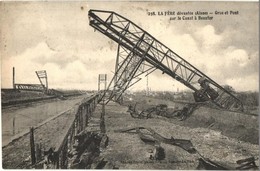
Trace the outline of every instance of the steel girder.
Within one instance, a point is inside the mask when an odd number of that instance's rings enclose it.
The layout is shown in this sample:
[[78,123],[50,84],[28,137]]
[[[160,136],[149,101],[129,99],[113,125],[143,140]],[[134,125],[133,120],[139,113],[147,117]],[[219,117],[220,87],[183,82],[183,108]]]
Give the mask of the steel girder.
[[[208,101],[211,101],[218,106],[226,109],[235,110],[243,110],[243,103],[231,93],[225,89],[181,57],[159,41],[134,23],[122,16],[112,11],[89,10],[88,17],[89,15],[89,25],[111,39],[118,43],[120,49],[123,48],[128,52],[128,57],[124,58],[124,65],[116,64],[116,69],[114,77],[110,83],[108,88],[105,92],[103,98],[107,97],[106,93],[110,92],[109,98],[105,98],[107,102],[118,94],[122,94],[131,84],[132,80],[138,76],[137,71],[143,62],[151,66],[151,72],[157,69],[170,76],[183,84]],[[206,91],[213,91],[217,92],[217,96],[212,99]],[[207,85],[204,89],[199,80],[203,79],[207,81]],[[130,77],[126,77],[126,83],[122,83],[124,79],[118,75],[131,75]],[[112,84],[114,81],[114,90],[109,90]],[[136,61],[140,61],[135,63],[131,60]],[[131,69],[128,71],[129,65]],[[119,58],[118,54],[117,61]]]
[[41,84],[14,84],[15,88],[16,89],[20,90],[33,91],[40,91],[40,92],[44,91],[44,89]]
[[36,74],[43,88],[47,90],[48,88],[48,81],[47,74],[46,70],[41,70],[43,71],[35,71]]
[[108,99],[113,99],[118,102],[120,102],[120,99],[125,90],[126,90],[141,80],[140,76],[145,73],[146,73],[152,69],[153,67],[145,62],[143,59],[136,55],[135,54],[124,47],[118,44],[118,48],[116,64],[115,73],[108,87],[107,91],[104,92],[104,97],[105,95],[107,100],[106,103],[110,100]]
[[42,71],[35,71],[36,74],[40,82],[40,84],[14,84],[14,88],[19,90],[36,91],[47,92],[48,88],[47,72],[44,70]]

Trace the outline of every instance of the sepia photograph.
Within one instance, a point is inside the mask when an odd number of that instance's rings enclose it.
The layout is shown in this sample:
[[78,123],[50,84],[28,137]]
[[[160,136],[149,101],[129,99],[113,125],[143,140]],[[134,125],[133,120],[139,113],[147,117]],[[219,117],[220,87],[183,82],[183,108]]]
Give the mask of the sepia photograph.
[[1,1],[0,6],[0,44],[1,66],[1,143],[2,169],[109,169],[168,170],[259,170],[259,164],[259,3],[255,1],[206,1],[52,1]]

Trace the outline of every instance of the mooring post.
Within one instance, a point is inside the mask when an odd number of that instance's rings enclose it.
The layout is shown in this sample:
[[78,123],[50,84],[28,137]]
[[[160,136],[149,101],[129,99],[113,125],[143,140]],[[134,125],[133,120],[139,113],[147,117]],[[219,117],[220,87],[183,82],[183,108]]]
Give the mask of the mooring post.
[[30,140],[31,154],[31,158],[32,164],[33,166],[36,162],[35,151],[34,136],[34,128],[32,127],[30,127]]

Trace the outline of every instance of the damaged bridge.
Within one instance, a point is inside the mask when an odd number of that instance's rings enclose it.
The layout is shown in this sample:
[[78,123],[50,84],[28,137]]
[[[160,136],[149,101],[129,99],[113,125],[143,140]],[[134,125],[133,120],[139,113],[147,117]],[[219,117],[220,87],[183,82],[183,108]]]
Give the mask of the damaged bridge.
[[48,86],[48,80],[47,71],[45,70],[35,71],[35,72],[40,83],[41,84],[32,84],[16,83],[15,80],[15,69],[13,66],[13,88],[14,90],[18,90],[31,91],[42,92],[47,95],[54,96],[59,97],[57,98],[66,99],[62,96],[64,95],[63,93],[59,91],[54,89],[50,89]]
[[[244,112],[244,105],[237,97],[166,46],[147,32],[128,19],[112,11],[90,10],[88,14],[89,18],[89,25],[116,42],[118,46],[115,69],[115,74],[106,88],[107,77],[99,75],[99,91],[83,96],[78,103],[74,104],[66,111],[54,116],[36,128],[31,128],[29,132],[20,137],[15,139],[3,148],[3,161],[5,169],[13,168],[40,169],[147,169],[192,170],[196,169],[211,170],[236,170],[259,169],[258,115]],[[130,99],[124,92],[139,81],[142,74],[150,74],[156,70],[158,70],[184,85],[193,91],[194,103],[162,99],[132,93]],[[57,90],[48,88],[47,71],[36,71],[40,84],[14,84],[14,89],[39,91],[57,96],[63,97]],[[100,84],[103,80],[105,84],[105,90],[100,90]]]
[[106,103],[112,99],[116,101],[120,101],[120,99],[125,90],[132,86],[140,80],[140,75],[147,73],[149,74],[156,70],[159,70],[183,84],[194,92],[194,97],[195,101],[200,102],[209,101],[218,106],[227,109],[235,111],[243,111],[243,103],[231,93],[221,86],[183,58],[170,49],[150,34],[128,19],[112,11],[93,10],[89,10],[89,25],[117,43],[118,43],[118,47],[116,61],[115,74],[103,96]]

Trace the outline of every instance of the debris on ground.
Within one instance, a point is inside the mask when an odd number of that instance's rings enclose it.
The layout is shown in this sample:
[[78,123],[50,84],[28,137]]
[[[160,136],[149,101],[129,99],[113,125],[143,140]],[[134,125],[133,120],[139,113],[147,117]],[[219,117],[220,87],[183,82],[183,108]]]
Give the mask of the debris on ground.
[[[132,133],[137,133],[142,141],[146,143],[151,144],[153,145],[163,143],[178,146],[183,149],[192,154],[196,153],[196,151],[193,145],[190,140],[180,139],[175,139],[172,137],[169,139],[162,136],[150,128],[141,127],[138,127],[134,128],[126,129],[115,131],[117,132],[121,132],[121,133],[125,132]],[[131,132],[134,131],[136,132]]]
[[249,158],[238,160],[239,161],[235,162],[241,166],[236,167],[236,169],[241,170],[254,169],[258,169],[258,167],[255,162],[257,159],[258,158],[253,157],[249,157]]
[[181,121],[185,120],[187,118],[195,111],[198,106],[198,104],[197,103],[193,103],[185,105],[183,108],[183,109],[171,111],[166,104],[161,104],[154,106],[156,107],[151,107],[140,112],[136,109],[137,102],[135,105],[131,105],[131,103],[128,107],[128,111],[133,118],[144,119],[146,119],[154,117],[154,115],[160,116],[168,118],[177,118]]
[[258,167],[255,162],[257,160],[255,157],[251,157],[244,159],[238,160],[235,162],[241,166],[234,168],[228,166],[224,166],[215,162],[212,161],[203,157],[202,157],[197,160],[199,160],[199,164],[196,169],[203,170],[243,170],[254,169],[258,169]]
[[100,169],[104,168],[109,169],[114,169],[115,167],[110,163],[100,156],[101,151],[108,145],[108,138],[106,134],[99,133],[95,132],[90,132],[82,131],[82,132],[75,136],[75,137],[77,141],[73,146],[73,151],[70,152],[71,155],[69,168],[72,169]]
[[138,134],[141,140],[147,144],[152,145],[156,148],[155,149],[149,151],[150,155],[150,159],[155,160],[163,160],[165,157],[165,151],[161,146],[160,144],[163,143],[177,146],[183,149],[189,153],[194,155],[198,155],[198,161],[199,163],[196,169],[205,170],[233,170],[237,169],[241,170],[254,169],[258,169],[258,167],[255,162],[257,158],[253,157],[239,160],[235,163],[241,165],[237,167],[225,166],[223,165],[206,158],[197,151],[190,140],[180,139],[175,139],[172,137],[169,139],[164,137],[157,133],[152,129],[150,128],[140,127],[136,127],[134,128],[130,128],[117,130],[114,132],[125,133],[133,133]]

